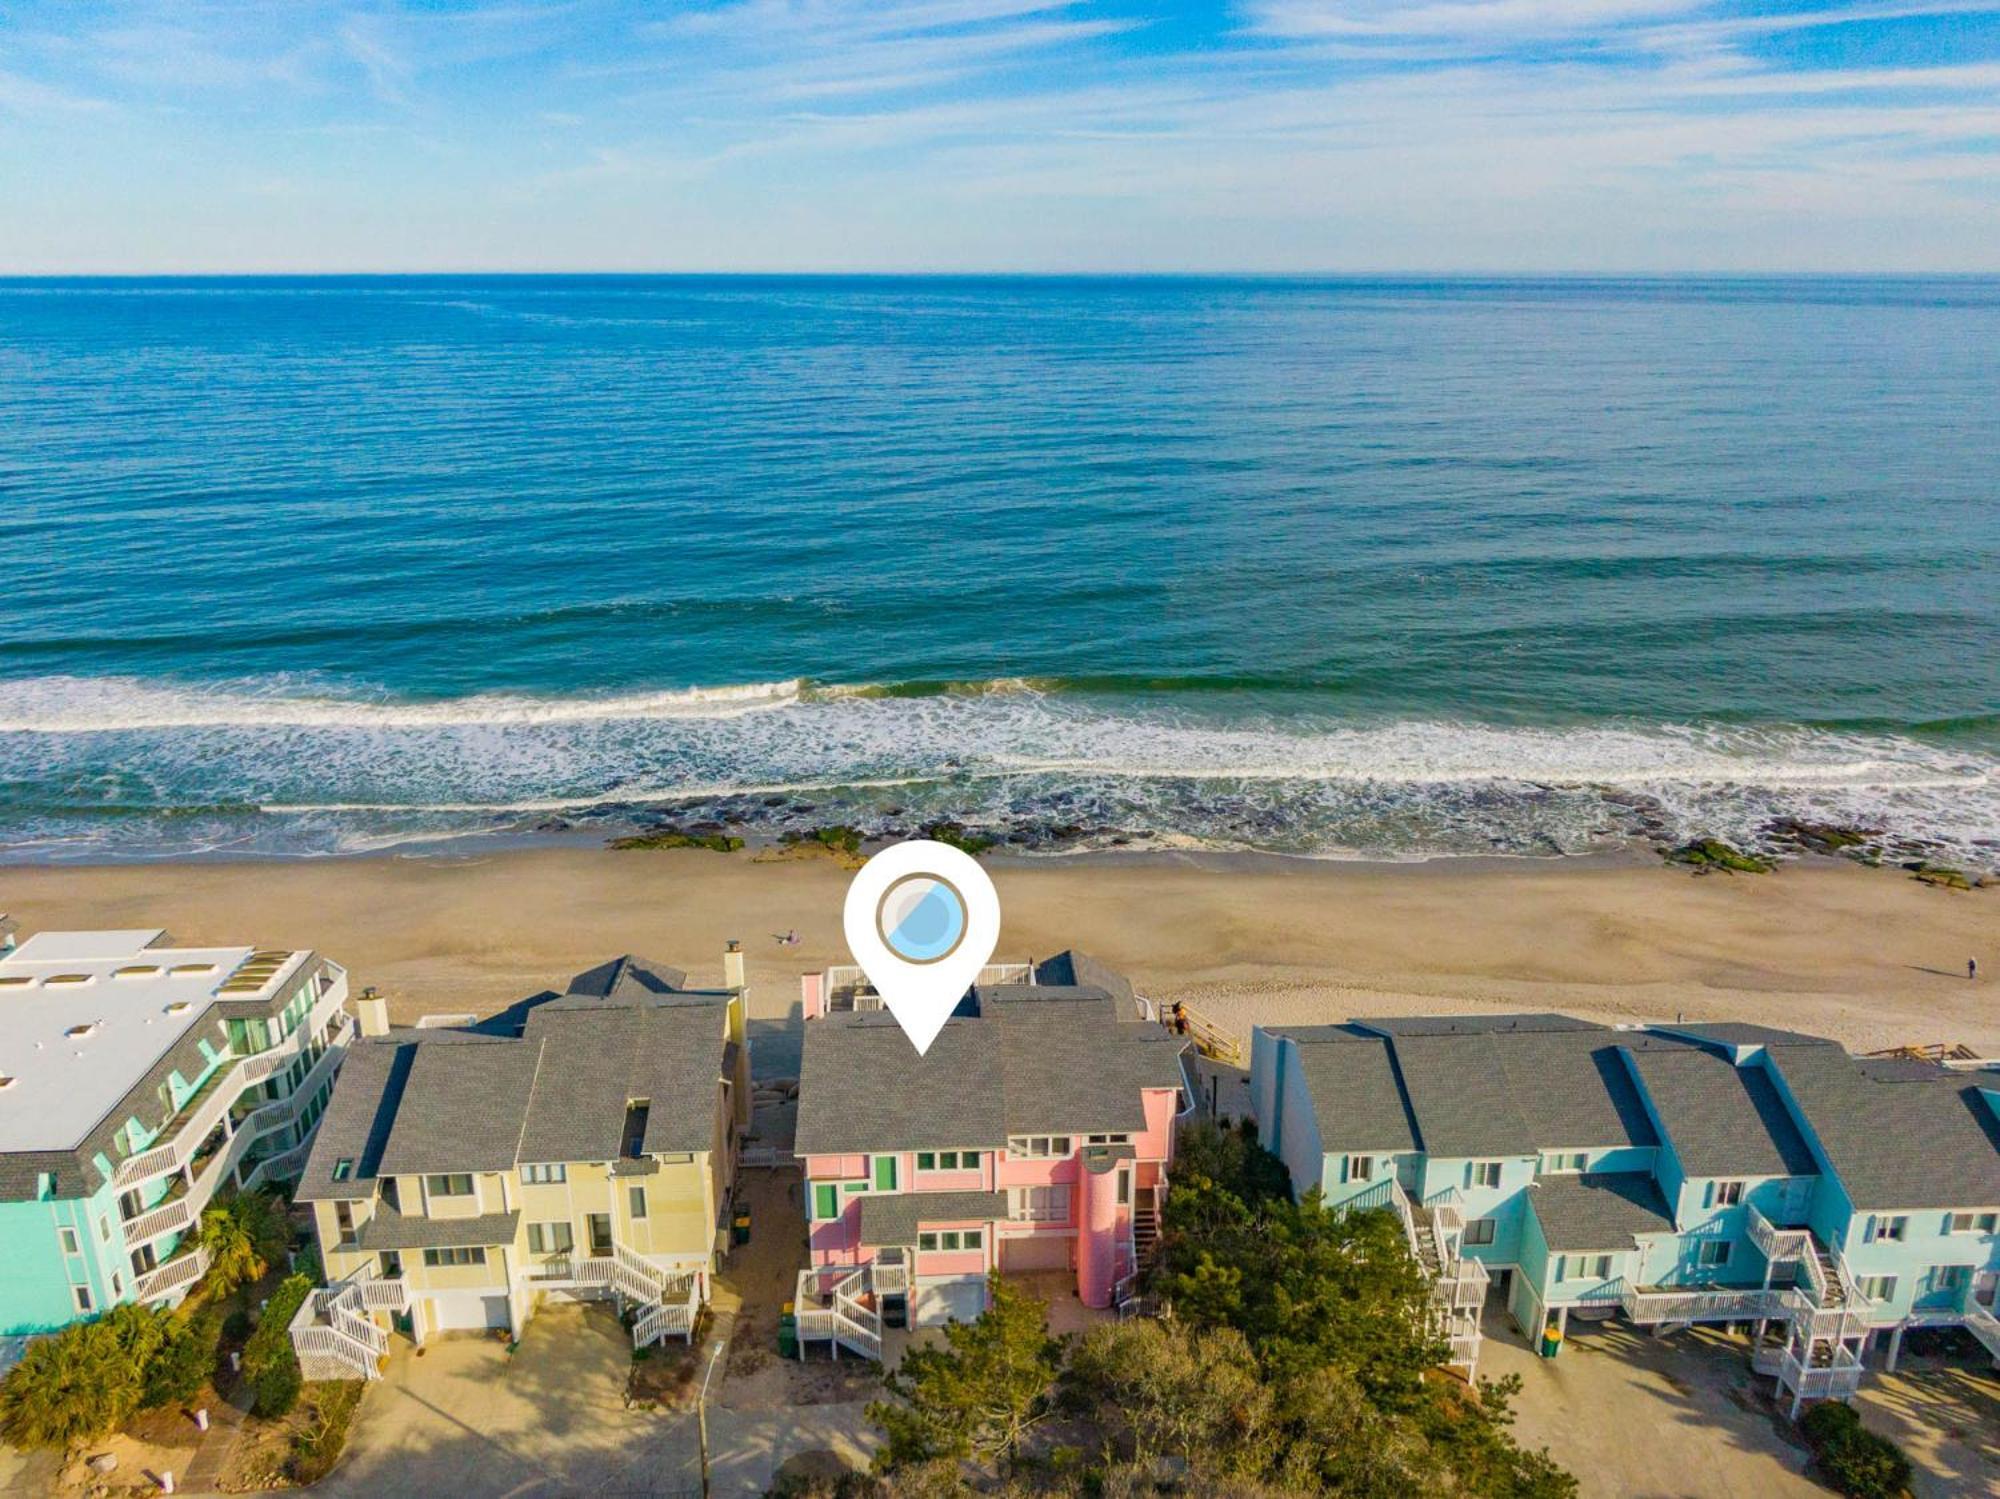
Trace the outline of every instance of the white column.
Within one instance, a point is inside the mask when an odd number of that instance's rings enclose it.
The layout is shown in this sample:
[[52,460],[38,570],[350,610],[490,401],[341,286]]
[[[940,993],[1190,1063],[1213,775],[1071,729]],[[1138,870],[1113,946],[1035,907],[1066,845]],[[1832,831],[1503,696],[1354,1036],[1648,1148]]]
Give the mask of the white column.
[[1896,1370],[1902,1340],[1906,1324],[1898,1323],[1891,1335],[1885,1366],[1886,1371],[1892,1373]]

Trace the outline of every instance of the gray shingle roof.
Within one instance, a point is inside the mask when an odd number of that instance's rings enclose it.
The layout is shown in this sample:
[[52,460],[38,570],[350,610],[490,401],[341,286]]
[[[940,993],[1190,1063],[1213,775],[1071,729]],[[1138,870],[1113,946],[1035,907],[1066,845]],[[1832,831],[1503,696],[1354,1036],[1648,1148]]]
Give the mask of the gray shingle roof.
[[1403,1017],[1354,1024],[1387,1034],[1422,1148],[1440,1157],[1497,1157],[1530,1155],[1546,1149],[1651,1146],[1658,1143],[1627,1068],[1617,1054],[1618,1044],[1630,1034],[1553,1013],[1513,1016]]
[[372,1215],[357,1231],[358,1247],[369,1252],[434,1248],[483,1247],[513,1243],[520,1215],[518,1211],[459,1218],[428,1218],[406,1215],[384,1208]]
[[1634,1047],[1625,1049],[1687,1174],[1699,1177],[1802,1176],[1816,1173],[1814,1160],[1773,1083],[1759,1066],[1737,1067],[1724,1057],[1700,1047]]
[[835,1014],[807,1024],[795,1148],[802,1154],[838,1154],[911,1149],[1000,1148],[1009,1134],[1135,1132],[1145,1127],[1142,1090],[1183,1086],[1178,1057],[1185,1043],[1157,1027],[1108,1020],[1109,995],[1103,990],[1064,989],[1014,995],[983,991],[990,1000],[976,1016],[950,1019],[921,1058],[889,1014]]
[[540,1049],[530,1044],[503,1041],[482,1045],[416,1046],[378,1171],[385,1175],[504,1170],[514,1166]]
[[1608,1251],[1629,1249],[1634,1235],[1674,1231],[1669,1209],[1652,1177],[1642,1171],[1542,1177],[1529,1188],[1528,1199],[1551,1251]]
[[[296,1194],[303,1200],[364,1200],[373,1196],[378,1175],[505,1170],[522,1161],[607,1161],[621,1155],[627,1103],[643,1098],[649,1105],[642,1149],[648,1153],[698,1152],[712,1148],[720,1080],[733,1057],[724,1031],[728,992],[667,989],[679,972],[627,956],[581,974],[563,997],[546,996],[515,1008],[505,1028],[405,1030],[356,1043],[345,1062]],[[354,1163],[347,1181],[332,1180],[341,1159]]]
[[1734,1047],[1749,1046],[1784,1047],[1834,1044],[1825,1038],[1748,1022],[1707,1022],[1695,1024],[1677,1024],[1665,1029]]
[[993,1023],[976,1020],[947,1021],[923,1056],[917,1055],[894,1018],[885,1013],[831,1015],[806,1024],[794,1149],[802,1155],[932,1148],[995,1148],[1006,1134],[999,1053]]
[[860,1210],[860,1243],[871,1246],[914,1245],[921,1225],[983,1223],[1005,1219],[1008,1215],[1008,1200],[1006,1192],[963,1192],[909,1193],[863,1197]]
[[1399,1152],[1418,1148],[1385,1039],[1344,1027],[1303,1027],[1277,1033],[1295,1042],[1299,1068],[1310,1099],[1323,1150],[1332,1154],[1368,1151]]
[[1036,965],[1037,984],[1048,986],[1068,986],[1096,988],[1110,994],[1119,1007],[1119,1019],[1137,1019],[1135,988],[1126,977],[1108,965],[1089,955],[1070,949]]
[[2000,1126],[1980,1089],[2000,1089],[2000,1072],[1956,1070],[1921,1062],[1880,1063],[1855,1059],[1835,1045],[1775,1048],[1769,1055],[1858,1209],[1969,1208],[2000,1204]]

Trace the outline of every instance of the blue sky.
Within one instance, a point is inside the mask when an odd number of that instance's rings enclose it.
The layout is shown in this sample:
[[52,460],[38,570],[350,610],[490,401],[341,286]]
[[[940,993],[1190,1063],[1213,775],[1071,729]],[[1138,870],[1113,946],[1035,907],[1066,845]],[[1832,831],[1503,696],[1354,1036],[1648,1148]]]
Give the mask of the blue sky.
[[0,9],[0,272],[541,269],[1030,270],[2000,270],[2000,0],[1763,0],[1263,0],[1187,5],[1165,0],[701,0],[697,3],[321,3],[317,0],[32,0]]

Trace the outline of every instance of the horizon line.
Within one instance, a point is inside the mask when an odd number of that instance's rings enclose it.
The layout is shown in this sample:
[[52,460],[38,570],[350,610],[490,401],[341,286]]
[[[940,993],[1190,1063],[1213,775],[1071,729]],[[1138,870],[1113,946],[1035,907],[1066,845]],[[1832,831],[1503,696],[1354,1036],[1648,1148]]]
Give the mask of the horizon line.
[[0,282],[57,281],[210,280],[488,278],[806,279],[1227,280],[1547,280],[2000,279],[2000,266],[1981,269],[1840,269],[1812,268],[1706,269],[1572,269],[1427,268],[1297,269],[908,269],[484,269],[476,267],[425,269],[92,270],[88,271],[0,270]]

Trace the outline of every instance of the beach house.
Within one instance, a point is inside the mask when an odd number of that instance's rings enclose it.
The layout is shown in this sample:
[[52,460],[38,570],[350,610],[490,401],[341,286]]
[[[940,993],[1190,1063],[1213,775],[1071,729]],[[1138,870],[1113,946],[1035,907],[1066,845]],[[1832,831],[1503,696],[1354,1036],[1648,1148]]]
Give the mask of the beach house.
[[0,1254],[0,1336],[40,1334],[122,1303],[174,1304],[207,1269],[195,1233],[203,1209],[226,1187],[254,1187],[298,1174],[352,1032],[345,970],[313,952],[240,946],[177,947],[161,930],[41,932],[15,944],[12,923],[0,923]]
[[297,1200],[311,1205],[327,1282],[300,1310],[291,1334],[308,1378],[373,1377],[393,1329],[417,1341],[451,1330],[519,1330],[550,1300],[611,1299],[631,1316],[635,1348],[692,1332],[720,1253],[740,1138],[751,1116],[743,954],[731,943],[720,989],[690,988],[684,973],[637,957],[623,956],[578,975],[563,993],[539,994],[492,1018],[391,1028],[380,1000],[362,1006],[362,1029],[299,1182]]
[[1342,1025],[1258,1030],[1252,1037],[1252,1099],[1262,1142],[1284,1160],[1299,1194],[1316,1188],[1333,1207],[1393,1209],[1433,1278],[1455,1363],[1475,1365],[1479,1311],[1490,1285],[1527,1333],[1566,1332],[1570,1316],[1619,1316],[1652,1329],[1721,1321],[1754,1327],[1753,1362],[1796,1401],[1853,1393],[1870,1349],[1881,1347],[1892,1366],[1906,1328],[1959,1325],[2000,1358],[2000,1327],[1991,1314],[2000,1260],[2000,1070],[1976,1064],[1857,1058],[1824,1039],[1741,1024],[1608,1028],[1554,1014],[1356,1020]]
[[811,1267],[801,1275],[796,1302],[801,1354],[816,1341],[879,1357],[883,1330],[974,1317],[984,1308],[990,1271],[1059,1274],[1085,1306],[1104,1309],[1128,1298],[1156,1233],[1178,1123],[1194,1097],[1183,1070],[1184,1042],[1150,1019],[1151,1011],[1122,977],[1078,953],[989,971],[1000,981],[976,983],[924,1055],[918,1056],[893,1018],[841,984],[824,984],[822,994],[849,993],[806,1025],[796,1146],[805,1171]]

